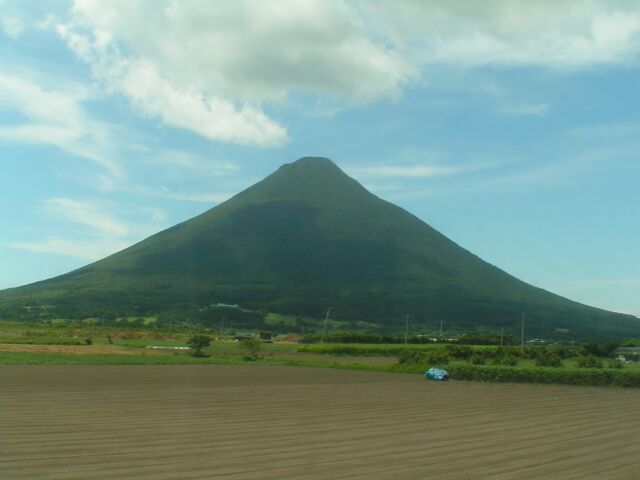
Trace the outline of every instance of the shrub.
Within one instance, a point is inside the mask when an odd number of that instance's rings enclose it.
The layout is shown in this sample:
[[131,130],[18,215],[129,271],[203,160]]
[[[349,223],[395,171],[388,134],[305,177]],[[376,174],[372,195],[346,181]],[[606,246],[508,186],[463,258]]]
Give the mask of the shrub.
[[418,363],[422,361],[422,357],[421,353],[414,350],[404,350],[399,353],[398,359],[398,364]]
[[474,353],[470,358],[470,362],[474,365],[484,365],[486,362],[486,356],[478,353]]
[[434,349],[430,350],[426,350],[424,358],[425,362],[430,365],[441,365],[443,366],[449,364],[449,355],[442,349]]
[[254,337],[250,337],[245,339],[241,341],[242,346],[248,351],[249,357],[248,359],[252,360],[256,360],[259,358],[258,355],[262,345],[262,343],[259,339]]
[[450,344],[445,346],[445,352],[451,357],[459,359],[463,359],[465,360],[470,358],[473,354],[473,350],[470,346],[464,345],[460,345]]
[[506,354],[495,359],[494,362],[497,365],[512,366],[516,366],[518,362],[518,358],[511,354]]
[[436,365],[447,365],[449,362],[449,356],[446,351],[440,348],[435,349],[421,350],[405,350],[401,351],[398,357],[398,364],[413,364]]
[[541,347],[533,345],[526,345],[521,350],[521,354],[522,358],[529,359],[536,359],[540,353],[542,351],[543,347]]
[[85,345],[92,345],[92,339],[90,338],[86,338],[85,341]]
[[612,360],[608,360],[606,364],[607,368],[612,368],[619,369],[623,368],[623,364],[620,360],[614,359],[610,359]]
[[549,353],[557,355],[562,359],[566,359],[569,358],[574,357],[580,354],[580,348],[572,346],[564,345],[549,345],[546,350]]
[[602,368],[602,360],[593,355],[584,355],[576,358],[576,365],[580,368]]
[[607,357],[619,346],[619,342],[615,341],[600,342],[598,341],[590,341],[583,344],[582,347],[586,355],[592,355],[598,357]]
[[557,354],[544,352],[537,356],[535,363],[539,367],[552,367],[556,368],[562,366],[561,358]]
[[629,369],[592,370],[561,369],[540,367],[532,368],[511,368],[499,366],[480,366],[464,364],[456,364],[448,367],[448,372],[452,380],[468,380],[492,382],[531,383],[562,384],[598,386],[607,386],[640,388],[640,372]]

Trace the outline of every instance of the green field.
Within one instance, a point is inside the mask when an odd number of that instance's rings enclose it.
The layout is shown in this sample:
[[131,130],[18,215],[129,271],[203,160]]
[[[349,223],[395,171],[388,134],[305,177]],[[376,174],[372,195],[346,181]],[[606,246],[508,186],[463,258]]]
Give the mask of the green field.
[[[358,369],[411,373],[423,373],[426,368],[434,366],[445,368],[451,373],[451,379],[523,383],[558,383],[582,385],[640,387],[640,368],[637,363],[620,362],[613,357],[613,344],[556,345],[544,346],[497,346],[445,344],[383,344],[319,343],[304,345],[284,341],[261,344],[257,358],[251,358],[243,343],[230,336],[215,336],[206,331],[178,331],[104,327],[87,323],[76,325],[61,324],[23,324],[12,322],[0,322],[0,364],[164,365],[183,364],[230,364],[253,363],[261,364]],[[210,345],[204,348],[202,357],[193,356],[191,350],[184,349],[195,333],[206,334],[212,339]]]

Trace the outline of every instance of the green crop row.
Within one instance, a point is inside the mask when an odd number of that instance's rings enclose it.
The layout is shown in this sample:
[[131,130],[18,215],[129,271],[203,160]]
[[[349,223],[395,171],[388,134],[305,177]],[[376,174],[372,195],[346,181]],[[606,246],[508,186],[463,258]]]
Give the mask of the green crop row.
[[298,352],[335,355],[372,356],[398,356],[406,351],[415,351],[420,352],[428,350],[441,350],[442,346],[416,345],[374,345],[358,344],[354,345],[342,344],[322,344],[318,345],[309,345],[298,348]]

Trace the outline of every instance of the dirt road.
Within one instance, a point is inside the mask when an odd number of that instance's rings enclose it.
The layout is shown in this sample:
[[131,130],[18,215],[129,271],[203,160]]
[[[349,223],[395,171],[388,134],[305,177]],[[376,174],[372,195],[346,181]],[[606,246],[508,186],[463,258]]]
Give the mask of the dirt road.
[[483,384],[468,382],[430,383],[415,375],[411,375],[284,367],[191,365],[185,366],[0,366],[0,479],[209,479],[361,479],[490,478],[494,479],[637,478],[640,471],[640,391],[566,386]]

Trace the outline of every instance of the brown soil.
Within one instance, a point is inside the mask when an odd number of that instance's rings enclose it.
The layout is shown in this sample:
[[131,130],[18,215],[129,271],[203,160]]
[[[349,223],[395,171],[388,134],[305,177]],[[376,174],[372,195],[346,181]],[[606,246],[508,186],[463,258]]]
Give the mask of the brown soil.
[[[397,357],[358,356],[346,355],[338,355],[320,354],[303,352],[278,352],[273,355],[273,358],[281,358],[295,360],[307,360],[315,362],[330,364],[332,363],[339,364],[351,365],[355,364],[383,366],[386,365],[393,365],[398,363]],[[265,358],[269,358],[269,356],[265,354]]]
[[487,478],[496,479],[637,478],[640,463],[637,453],[640,436],[640,391],[566,386],[486,384],[467,382],[432,383],[417,375],[263,366],[190,365],[186,366],[0,366],[0,478],[5,479],[105,479],[136,478],[160,480],[171,479],[364,479]]

